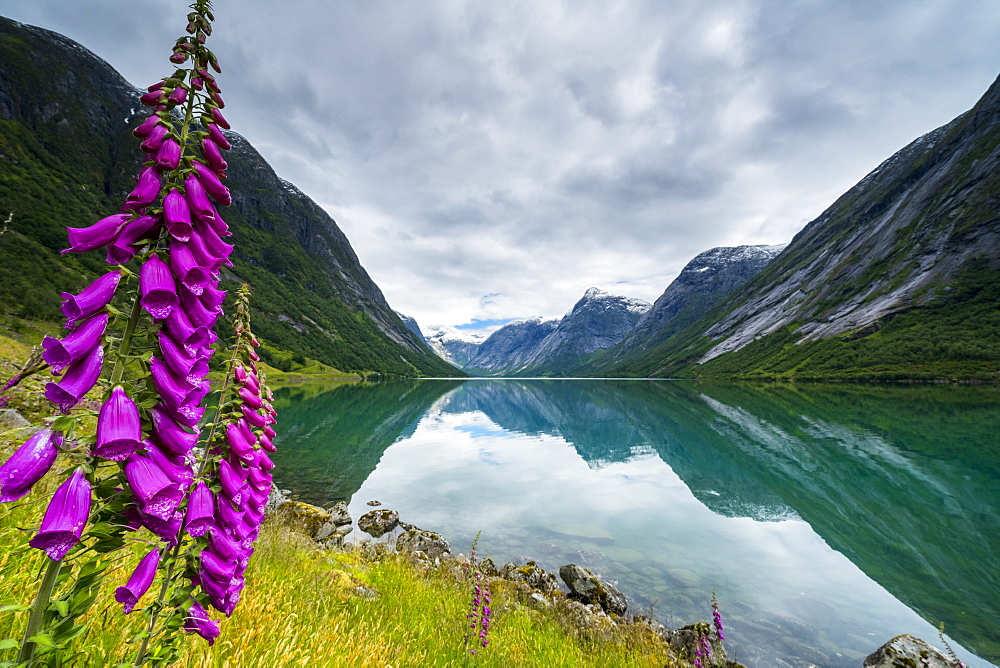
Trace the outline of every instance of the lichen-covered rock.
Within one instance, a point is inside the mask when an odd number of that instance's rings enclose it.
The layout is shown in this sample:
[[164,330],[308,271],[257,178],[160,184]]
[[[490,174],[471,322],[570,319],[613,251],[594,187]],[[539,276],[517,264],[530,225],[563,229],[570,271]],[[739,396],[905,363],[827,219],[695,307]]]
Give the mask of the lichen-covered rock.
[[349,525],[353,523],[346,501],[339,501],[327,510],[331,515],[331,522],[336,525]]
[[353,530],[351,517],[348,511],[346,502],[342,501],[327,509],[331,516],[329,520],[319,529],[315,536],[316,541],[324,541],[333,536],[337,536],[341,539]]
[[598,605],[609,614],[624,615],[627,609],[627,601],[624,595],[615,587],[597,576],[589,570],[575,564],[568,564],[560,567],[559,574],[571,592],[571,596],[585,603],[594,603]]
[[696,658],[700,642],[700,638],[704,636],[708,639],[710,650],[709,657],[702,657],[702,665],[706,667],[734,668],[740,665],[727,659],[727,655],[724,645],[716,636],[711,626],[706,621],[682,627],[671,633],[668,642],[682,658],[692,661]]
[[525,566],[517,566],[511,562],[504,565],[499,573],[500,577],[513,582],[524,582],[530,587],[544,594],[548,594],[559,589],[558,580],[554,574],[549,573],[537,566],[534,561],[529,561]]
[[265,507],[265,514],[269,516],[273,515],[286,503],[291,500],[287,490],[281,490],[276,487],[272,486]]
[[450,553],[450,545],[444,537],[435,532],[413,528],[405,531],[397,537],[396,549],[401,552],[423,552],[431,559]]
[[377,509],[364,514],[358,520],[358,528],[368,534],[376,538],[380,537],[386,533],[393,530],[399,524],[399,516],[397,511],[386,509]]
[[330,513],[320,507],[294,500],[288,500],[279,507],[277,514],[293,523],[299,524],[303,532],[311,537],[315,537],[319,531],[331,518]]
[[868,668],[950,668],[953,664],[946,655],[923,640],[907,634],[903,634],[895,637],[877,649],[864,660],[863,667]]

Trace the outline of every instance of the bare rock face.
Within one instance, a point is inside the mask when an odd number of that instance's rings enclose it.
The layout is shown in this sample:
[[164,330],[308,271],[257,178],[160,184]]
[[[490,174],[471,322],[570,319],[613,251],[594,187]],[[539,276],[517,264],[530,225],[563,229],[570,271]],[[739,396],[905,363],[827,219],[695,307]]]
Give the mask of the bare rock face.
[[932,668],[951,668],[955,665],[944,653],[922,640],[906,633],[895,637],[867,657],[862,665],[866,668],[905,668],[909,667]]
[[589,570],[575,564],[568,564],[561,567],[559,572],[560,576],[570,590],[572,596],[586,604],[598,604],[607,614],[624,615],[627,609],[627,601],[625,597],[619,590],[596,575]]
[[386,533],[396,528],[399,523],[399,516],[397,511],[386,509],[377,509],[364,514],[358,520],[358,528],[368,534],[376,538],[380,537]]

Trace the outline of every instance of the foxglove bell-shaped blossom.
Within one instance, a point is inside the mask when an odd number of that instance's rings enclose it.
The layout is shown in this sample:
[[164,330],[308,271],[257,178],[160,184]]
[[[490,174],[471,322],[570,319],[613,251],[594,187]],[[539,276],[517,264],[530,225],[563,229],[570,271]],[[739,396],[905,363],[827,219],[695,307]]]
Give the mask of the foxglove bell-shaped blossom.
[[50,469],[58,454],[58,448],[62,443],[62,434],[47,428],[36,433],[17,449],[14,453],[0,468],[0,502],[16,501],[26,495],[31,489]]
[[205,373],[198,373],[203,367],[199,364],[204,362],[200,357],[188,353],[181,345],[177,343],[167,334],[161,330],[158,334],[158,338],[162,359],[175,375],[183,378],[192,385],[204,378]]
[[136,568],[126,584],[117,588],[115,595],[116,601],[123,604],[123,612],[128,615],[133,610],[141,597],[147,592],[153,581],[159,564],[161,554],[159,548],[155,548],[145,555]]
[[152,423],[152,434],[158,444],[173,455],[187,455],[198,441],[198,433],[188,432],[172,418],[170,414],[160,407],[154,407],[150,412]]
[[189,426],[195,424],[205,410],[197,405],[210,390],[210,384],[206,381],[199,384],[190,384],[185,380],[174,375],[167,366],[155,357],[150,360],[151,376],[154,386],[162,399],[163,403],[180,422]]
[[221,307],[225,299],[226,291],[218,289],[211,285],[209,285],[201,296],[202,303],[208,308],[212,308],[213,309]]
[[183,195],[176,188],[172,188],[163,199],[164,214],[164,221],[170,235],[176,240],[186,242],[190,239],[192,231],[191,216],[188,204]]
[[196,537],[204,535],[214,524],[215,504],[214,495],[203,481],[199,481],[189,496],[186,518],[186,528],[189,534]]
[[275,438],[276,433],[272,426],[269,425],[264,428],[263,435],[268,438]]
[[248,405],[241,406],[241,412],[245,421],[254,427],[263,428],[267,423],[265,417],[259,414]]
[[231,149],[232,147],[231,143],[227,140],[219,128],[215,123],[209,123],[205,125],[210,139],[217,144],[220,149],[227,150]]
[[249,470],[248,480],[251,486],[255,489],[266,492],[270,492],[272,480],[272,475],[268,472],[258,468],[253,468]]
[[[216,257],[207,248],[200,234],[193,233],[188,243],[188,247],[192,254],[196,265],[202,268],[206,271],[206,277],[216,273],[226,260],[226,258]],[[206,280],[206,289],[209,284],[214,281]]]
[[45,397],[59,406],[62,413],[68,413],[96,383],[100,375],[104,358],[104,346],[97,346],[91,350],[88,355],[75,361],[69,365],[59,382],[51,382],[46,385]]
[[155,159],[156,167],[164,171],[172,171],[178,168],[180,159],[182,152],[180,145],[175,138],[167,137],[163,141],[156,155]]
[[169,479],[167,475],[148,458],[134,453],[126,462],[125,467],[126,477],[143,513],[165,521],[169,520],[172,516],[183,497],[183,493],[178,485]]
[[[218,176],[210,169],[199,162],[195,161],[193,163],[194,173],[204,190],[222,206],[228,206],[233,202],[228,188],[220,181]],[[210,141],[204,143],[211,145]]]
[[[179,282],[196,295],[201,295],[211,282],[210,271],[200,264],[193,251],[191,243],[186,243],[175,240],[170,240],[169,249],[172,271]],[[192,235],[191,242],[200,241],[200,235]]]
[[182,291],[180,296],[182,307],[192,323],[197,326],[203,326],[209,328],[213,327],[219,315],[218,309],[209,309],[204,306],[197,296],[187,291]]
[[161,119],[155,114],[150,116],[132,131],[133,137],[146,139],[157,125],[161,124]]
[[141,425],[138,408],[122,387],[118,385],[113,390],[99,412],[94,450],[94,455],[112,461],[124,461],[142,445]]
[[212,621],[208,616],[207,612],[201,604],[195,601],[187,612],[183,628],[190,633],[196,633],[207,641],[210,646],[213,645],[220,632],[218,622]]
[[169,132],[169,128],[163,124],[158,124],[153,126],[148,135],[140,145],[141,149],[148,153],[157,153],[165,140]]
[[140,290],[141,298],[140,303],[155,319],[166,319],[178,305],[178,297],[175,283],[169,267],[158,254],[154,253],[147,258],[140,271]]
[[168,102],[175,105],[182,104],[187,100],[187,90],[182,86],[177,86],[167,97]]
[[227,585],[233,577],[236,571],[236,565],[221,558],[209,550],[202,550],[201,555],[202,573],[218,583]]
[[215,499],[216,503],[215,519],[217,523],[229,529],[234,529],[242,525],[242,519],[243,513],[233,508],[233,504],[227,496],[223,495],[216,495]]
[[72,329],[76,321],[90,316],[106,307],[111,300],[118,286],[121,276],[118,271],[112,271],[98,278],[76,296],[65,292],[59,294],[64,301],[60,308],[67,319],[66,328]]
[[258,442],[265,451],[269,452],[273,452],[276,450],[276,446],[272,442],[271,438],[263,434],[258,440]]
[[228,225],[222,217],[217,208],[216,210],[214,220],[208,221],[210,226],[215,233],[216,236],[221,237],[228,237],[233,235]]
[[258,409],[262,407],[263,403],[259,397],[255,395],[252,391],[245,387],[241,387],[238,392],[240,397],[245,403],[247,405],[254,409]]
[[192,467],[186,458],[168,454],[152,443],[147,440],[144,444],[146,451],[146,455],[165,475],[184,489],[188,487],[193,478],[193,471]]
[[213,108],[211,111],[212,120],[222,128],[227,130],[231,128],[231,126],[222,114],[221,110],[217,108]]
[[66,228],[71,247],[60,252],[63,254],[70,252],[85,252],[106,246],[112,242],[128,221],[131,215],[126,213],[121,213],[105,217],[86,228]]
[[200,349],[209,344],[210,337],[208,329],[202,326],[197,326],[192,323],[182,309],[174,309],[165,321],[166,330],[169,335],[187,351],[189,355],[193,356],[197,355]]
[[162,222],[162,218],[158,216],[147,216],[143,215],[127,223],[107,250],[107,263],[112,264],[124,264],[134,257],[138,249],[133,246],[145,239],[155,239],[159,232]]
[[61,340],[46,336],[42,343],[44,360],[51,366],[54,372],[61,373],[64,368],[74,361],[81,358],[90,352],[93,348],[101,345],[101,341],[106,329],[109,319],[107,314],[99,314],[86,320],[69,334]]
[[166,97],[162,90],[156,89],[140,96],[139,100],[144,106],[155,107],[163,102]]
[[215,210],[208,198],[208,194],[199,179],[195,173],[189,173],[185,178],[184,184],[186,197],[192,215],[197,219],[207,222],[214,218]]
[[222,241],[214,227],[210,224],[205,224],[200,221],[197,227],[197,232],[201,237],[207,249],[214,257],[223,258],[223,263],[232,267],[232,263],[227,259],[233,250],[233,246]]
[[226,426],[226,437],[227,443],[234,454],[242,460],[248,463],[256,461],[256,455],[253,443],[247,441],[239,429],[235,424],[230,422]]
[[43,518],[39,532],[29,542],[30,546],[44,551],[48,557],[54,561],[61,560],[80,539],[88,518],[91,506],[91,484],[84,476],[82,469],[77,468],[62,484],[53,496]]
[[164,541],[168,546],[173,547],[179,543],[179,534],[184,515],[179,511],[175,511],[165,520],[159,517],[147,514],[139,511],[138,514],[141,524]]
[[233,466],[226,460],[224,459],[219,461],[219,479],[222,486],[223,494],[235,506],[241,506],[249,491],[248,485],[245,481],[245,477],[242,473],[242,467],[238,466]]
[[[228,164],[222,155],[221,151],[216,143],[209,138],[205,137],[201,143],[202,153],[210,169],[217,174],[224,174],[228,168]],[[193,165],[199,164],[194,161]]]
[[136,185],[126,198],[126,207],[136,209],[147,207],[155,201],[160,191],[161,181],[159,171],[154,167],[146,167],[141,170],[138,176]]

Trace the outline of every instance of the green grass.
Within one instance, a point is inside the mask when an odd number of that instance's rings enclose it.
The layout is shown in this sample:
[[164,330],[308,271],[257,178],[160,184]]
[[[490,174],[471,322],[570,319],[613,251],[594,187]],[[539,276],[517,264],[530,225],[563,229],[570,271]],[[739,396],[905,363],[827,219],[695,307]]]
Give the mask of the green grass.
[[[669,655],[664,644],[650,630],[638,625],[609,626],[585,631],[570,623],[558,604],[543,612],[525,606],[513,584],[502,581],[495,583],[490,644],[473,659],[463,648],[464,623],[471,597],[471,582],[458,566],[422,569],[403,556],[393,555],[367,562],[358,551],[338,552],[318,550],[313,542],[280,521],[267,521],[248,569],[244,597],[231,619],[221,621],[222,634],[213,648],[197,637],[187,638],[180,666],[593,666],[684,666]],[[89,627],[74,643],[74,666],[105,666],[134,657],[135,649],[125,641],[136,634],[144,621],[139,612],[124,616],[113,598],[114,588],[125,581],[145,544],[137,540],[117,553],[100,598],[84,619]],[[0,580],[4,583],[0,606],[30,603],[46,559],[40,551],[24,547],[31,528],[37,525],[56,480],[44,480],[21,503],[0,505]],[[0,638],[20,638],[28,612],[0,612]],[[360,581],[380,594],[374,601],[358,597],[351,590]],[[0,661],[13,658],[14,650],[0,652]]]

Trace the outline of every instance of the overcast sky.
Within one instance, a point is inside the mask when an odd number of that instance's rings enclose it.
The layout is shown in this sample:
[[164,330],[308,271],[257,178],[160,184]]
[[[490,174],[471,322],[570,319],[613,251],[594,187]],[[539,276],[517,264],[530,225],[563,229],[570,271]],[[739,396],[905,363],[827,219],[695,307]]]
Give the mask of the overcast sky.
[[[296,184],[334,217],[392,306],[422,324],[458,326],[533,316],[561,316],[590,286],[653,302],[691,257],[714,246],[783,243],[897,149],[970,108],[1000,73],[1000,3],[993,0],[860,1],[545,0],[486,2],[343,0],[217,0],[216,30],[209,43],[224,67],[220,82],[233,128],[248,138],[282,177]],[[0,14],[67,34],[110,62],[133,84],[145,86],[173,70],[166,57],[185,24],[186,2],[172,0],[0,0]]]

